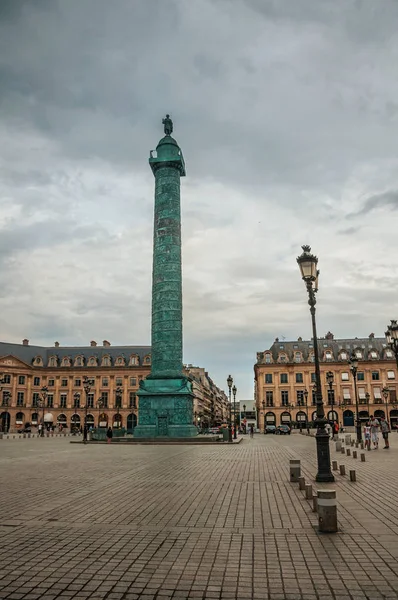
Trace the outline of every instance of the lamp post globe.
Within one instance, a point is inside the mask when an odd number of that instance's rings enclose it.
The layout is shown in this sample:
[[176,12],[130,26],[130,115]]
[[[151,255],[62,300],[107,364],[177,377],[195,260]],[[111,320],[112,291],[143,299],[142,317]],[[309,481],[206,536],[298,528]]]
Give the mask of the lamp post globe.
[[329,437],[325,427],[326,423],[325,415],[322,397],[319,354],[315,315],[316,311],[316,294],[319,288],[319,281],[318,258],[311,253],[311,247],[307,245],[302,245],[303,252],[297,259],[301,275],[307,290],[311,316],[313,337],[315,368],[316,388],[316,419],[315,423],[317,430],[315,438],[316,440],[318,470],[316,476],[316,481],[321,482],[331,482],[335,480],[331,470],[330,456]]

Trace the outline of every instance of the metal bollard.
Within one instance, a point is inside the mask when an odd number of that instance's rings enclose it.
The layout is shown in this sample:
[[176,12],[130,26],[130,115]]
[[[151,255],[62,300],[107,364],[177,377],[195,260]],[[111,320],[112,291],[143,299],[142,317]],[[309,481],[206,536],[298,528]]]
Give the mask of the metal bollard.
[[337,469],[338,471],[338,465],[337,461],[332,461],[332,469],[336,471]]
[[337,442],[336,440],[336,452],[340,452],[342,447],[342,443],[339,439]]
[[371,447],[370,442],[367,446],[367,450],[370,451],[371,451]]
[[350,456],[351,455],[351,451],[348,447],[346,452],[347,456]]
[[365,454],[363,453],[361,453],[361,462],[365,462]]
[[362,451],[364,448],[364,442],[361,442],[360,444]]
[[300,460],[290,460],[290,481],[292,482],[296,482],[298,481],[300,476],[301,476],[301,465]]
[[337,532],[337,511],[336,490],[318,490],[317,494],[318,498],[317,502],[318,506],[318,515],[319,531],[330,533]]
[[356,459],[357,459],[357,452],[355,449],[353,452],[353,458]]
[[305,488],[305,479],[302,475],[301,477],[299,477],[298,481],[299,485],[299,489],[302,490],[306,489]]
[[359,447],[359,443],[357,440],[355,443],[355,447],[358,448]]
[[354,440],[351,440],[351,447],[355,446],[354,445]]
[[350,470],[350,481],[352,482],[356,482],[356,471],[354,470]]
[[346,445],[350,445],[351,441],[351,436],[350,434],[346,434],[345,437],[345,443]]
[[345,475],[346,473],[345,469],[345,465],[341,464],[343,465],[340,465],[340,475]]
[[305,487],[305,495],[306,499],[312,500],[311,499],[313,498],[313,494],[312,485],[310,484],[306,484]]
[[313,497],[313,505],[312,510],[313,512],[317,512],[318,510],[318,499],[316,494],[314,494]]

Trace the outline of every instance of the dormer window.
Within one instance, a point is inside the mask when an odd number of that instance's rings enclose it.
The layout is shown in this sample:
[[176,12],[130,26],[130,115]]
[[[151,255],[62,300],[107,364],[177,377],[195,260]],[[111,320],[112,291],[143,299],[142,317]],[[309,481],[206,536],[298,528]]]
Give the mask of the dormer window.
[[329,350],[325,352],[325,360],[330,361],[333,359],[333,356],[331,351]]
[[301,352],[295,352],[294,355],[294,361],[297,363],[301,362],[302,359]]
[[71,361],[69,357],[65,357],[62,359],[61,366],[64,367],[70,367],[71,365]]
[[109,367],[111,366],[111,360],[109,355],[107,355],[102,358],[102,366]]
[[281,354],[279,357],[279,362],[287,362],[287,356],[285,354]]
[[358,359],[362,359],[362,352],[358,350],[355,353],[355,354],[357,358]]
[[386,350],[385,352],[385,356],[388,358],[392,358],[393,355],[392,354],[391,350]]
[[151,358],[150,356],[146,356],[144,360],[145,364],[150,364],[151,362]]
[[88,366],[94,367],[97,366],[97,361],[96,357],[90,357],[88,361]]
[[83,357],[81,356],[79,356],[75,358],[74,366],[77,367],[82,367],[83,365]]
[[41,356],[36,356],[34,359],[33,364],[36,366],[43,366],[43,361]]
[[58,359],[57,356],[53,356],[49,358],[48,365],[50,367],[57,367],[58,363]]
[[373,351],[370,351],[369,355],[371,359],[377,359],[378,356],[376,351],[372,350]]
[[346,359],[347,361],[347,353],[345,352],[341,352],[340,355],[340,359],[345,361]]
[[118,357],[116,360],[116,365],[120,366],[124,366],[125,362],[124,358],[122,357]]
[[308,358],[310,362],[314,362],[315,360],[315,358],[314,353],[311,353]]
[[265,362],[266,364],[270,364],[272,362],[271,359],[271,355],[268,353],[266,353],[265,356]]
[[137,355],[131,355],[129,361],[129,365],[131,366],[138,365],[139,363],[139,359]]

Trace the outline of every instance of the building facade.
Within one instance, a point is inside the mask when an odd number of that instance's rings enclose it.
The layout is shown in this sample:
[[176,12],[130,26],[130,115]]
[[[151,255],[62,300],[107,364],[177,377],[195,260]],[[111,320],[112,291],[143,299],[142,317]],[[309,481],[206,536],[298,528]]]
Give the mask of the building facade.
[[[337,420],[340,425],[353,426],[356,415],[356,401],[354,380],[350,368],[349,359],[354,354],[358,361],[358,367],[356,384],[359,419],[365,422],[371,414],[378,416],[387,416],[393,428],[398,428],[397,369],[394,353],[387,346],[385,338],[377,338],[371,333],[368,338],[336,339],[329,331],[326,337],[318,339],[322,389],[322,395],[326,416],[330,421]],[[293,423],[299,426],[313,421],[316,417],[314,347],[312,340],[280,341],[277,337],[271,347],[267,350],[257,353],[257,361],[254,366],[255,380],[255,397],[260,430],[264,430],[265,425],[271,424],[275,425]],[[326,376],[327,371],[333,373],[333,383],[329,386]]]
[[[137,424],[139,405],[137,392],[141,381],[149,375],[151,366],[151,346],[112,346],[106,339],[101,346],[94,341],[84,347],[61,347],[57,341],[53,347],[32,346],[26,338],[21,344],[0,342],[0,430],[13,432],[23,428],[28,422],[34,427],[43,421],[48,427],[61,425],[66,428],[82,427],[86,418],[88,426],[123,427],[132,432]],[[194,402],[192,423],[196,423],[194,413],[206,415],[206,419],[225,417],[227,397],[212,381],[205,370],[198,367],[192,368],[188,366],[184,371],[193,380]],[[91,381],[87,394],[84,388],[85,376]]]

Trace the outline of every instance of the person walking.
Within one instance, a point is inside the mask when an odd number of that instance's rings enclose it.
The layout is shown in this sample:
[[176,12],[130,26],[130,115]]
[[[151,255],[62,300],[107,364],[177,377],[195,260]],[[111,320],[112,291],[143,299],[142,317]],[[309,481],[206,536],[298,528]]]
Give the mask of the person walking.
[[254,429],[253,425],[250,425],[250,438],[253,438],[254,433]]
[[386,421],[385,417],[381,417],[381,420],[380,427],[383,439],[385,444],[384,449],[389,449],[389,441],[388,436],[390,431],[390,427],[388,422]]
[[369,422],[366,422],[364,427],[364,431],[365,449],[371,450],[371,428]]
[[373,443],[375,447],[375,449],[378,449],[378,445],[379,439],[378,435],[379,427],[379,422],[372,414],[370,418],[371,438]]
[[332,427],[332,439],[334,439],[335,434],[338,438],[339,426],[337,421],[334,421]]
[[106,434],[107,438],[107,443],[110,444],[112,440],[113,434],[112,428],[110,427],[109,426]]

